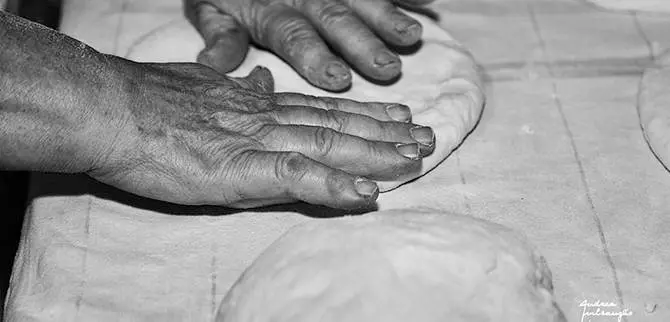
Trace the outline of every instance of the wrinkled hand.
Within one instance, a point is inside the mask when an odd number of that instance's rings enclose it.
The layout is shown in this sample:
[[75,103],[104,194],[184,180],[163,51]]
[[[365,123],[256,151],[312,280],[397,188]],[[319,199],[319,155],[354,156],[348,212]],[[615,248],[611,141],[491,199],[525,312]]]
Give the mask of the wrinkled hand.
[[409,108],[401,105],[378,103],[362,103],[341,99],[312,97],[293,93],[273,93],[273,79],[268,69],[257,67],[247,78],[230,78],[199,64],[178,63],[164,64],[140,64],[119,59],[126,90],[119,110],[123,110],[125,121],[107,156],[89,175],[103,182],[140,195],[181,204],[210,204],[244,208],[297,201],[302,201],[339,208],[367,207],[377,198],[378,188],[372,180],[392,179],[419,171],[422,156],[432,153],[434,138],[431,129],[411,124]]
[[387,48],[385,43],[398,46],[409,46],[420,40],[422,28],[417,21],[402,13],[394,4],[409,6],[419,6],[428,4],[434,0],[184,0],[186,14],[205,40],[206,47],[197,60],[221,72],[231,71],[241,63],[248,49],[249,37],[258,44],[269,49],[282,58],[313,85],[330,90],[342,90],[351,84],[351,71],[342,59],[366,76],[379,80],[389,80],[399,75],[402,66],[397,54]]

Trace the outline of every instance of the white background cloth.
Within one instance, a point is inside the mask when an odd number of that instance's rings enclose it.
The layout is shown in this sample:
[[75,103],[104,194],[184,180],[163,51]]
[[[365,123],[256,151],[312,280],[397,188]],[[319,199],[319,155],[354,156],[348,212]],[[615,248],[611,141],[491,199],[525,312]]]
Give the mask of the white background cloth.
[[[423,206],[451,210],[498,222],[522,231],[544,252],[553,271],[557,298],[569,321],[580,321],[583,311],[580,302],[610,302],[633,313],[625,321],[670,321],[670,253],[667,245],[670,238],[670,176],[649,150],[643,138],[636,113],[636,98],[641,73],[659,52],[670,47],[670,15],[602,11],[579,0],[439,0],[433,5],[442,25],[469,48],[486,70],[488,103],[479,126],[461,148],[434,171],[415,182],[380,196],[381,209]],[[210,321],[228,287],[256,255],[289,227],[310,218],[295,212],[246,212],[223,216],[172,216],[166,214],[221,213],[219,207],[185,208],[138,200],[79,176],[42,175],[34,178],[36,198],[28,214],[6,310],[17,321]],[[147,7],[141,0],[69,0],[65,6],[62,30],[102,51],[123,55],[146,32],[180,17],[180,0],[161,1]],[[591,321],[616,321],[616,317],[592,317]],[[302,210],[313,215],[321,209]]]

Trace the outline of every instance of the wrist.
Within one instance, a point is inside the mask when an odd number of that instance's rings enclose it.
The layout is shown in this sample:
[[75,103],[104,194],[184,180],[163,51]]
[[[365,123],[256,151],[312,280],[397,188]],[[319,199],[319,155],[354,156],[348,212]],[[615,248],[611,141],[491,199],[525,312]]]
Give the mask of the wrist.
[[77,134],[78,145],[82,148],[81,153],[86,156],[86,166],[81,171],[86,173],[106,171],[106,169],[115,167],[118,163],[122,161],[133,144],[131,124],[132,116],[129,109],[130,94],[128,77],[131,77],[126,71],[129,65],[134,63],[112,55],[100,54],[99,66],[94,77],[100,81],[95,86],[100,90],[89,93],[84,100],[88,112],[85,116],[85,124]]
[[95,167],[109,150],[124,121],[124,112],[117,107],[122,106],[123,96],[118,93],[123,84],[114,65],[108,57],[72,38],[12,15],[0,12],[0,63],[4,67],[0,77],[0,155],[0,169],[58,172],[86,172]]

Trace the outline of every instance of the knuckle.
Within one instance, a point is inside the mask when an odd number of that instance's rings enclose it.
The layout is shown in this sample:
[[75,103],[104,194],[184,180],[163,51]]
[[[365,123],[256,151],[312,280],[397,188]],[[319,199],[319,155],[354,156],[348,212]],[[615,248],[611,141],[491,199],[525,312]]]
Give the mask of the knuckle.
[[324,120],[328,127],[338,132],[343,132],[347,127],[348,119],[336,111],[332,110],[327,110],[324,114],[325,120]]
[[252,138],[256,142],[263,144],[267,144],[268,141],[270,141],[269,138],[277,128],[278,123],[275,117],[272,116],[267,113],[262,113],[264,114],[258,116],[253,122],[257,124],[252,128],[252,131],[248,132],[248,136]]
[[269,21],[267,14],[277,10],[267,10],[270,4],[259,3],[259,1],[252,1],[252,4],[248,6],[243,6],[244,10],[241,10],[240,19],[243,26],[245,26],[251,37],[256,41],[262,42],[264,34],[263,32],[266,28],[266,25]]
[[330,97],[312,97],[312,99],[316,101],[320,101],[321,105],[326,109],[330,110],[331,109],[339,109],[339,102],[337,99]]
[[307,174],[310,160],[302,154],[297,152],[288,152],[286,153],[282,153],[276,160],[274,172],[276,178],[281,182],[299,182]]
[[271,123],[262,124],[255,128],[255,131],[249,135],[253,140],[259,144],[264,146],[268,145],[269,138],[272,133],[276,130],[275,124]]
[[224,170],[226,174],[224,177],[230,186],[230,194],[227,198],[231,203],[255,197],[250,195],[245,191],[247,190],[245,186],[252,178],[255,174],[263,170],[259,168],[257,160],[258,156],[254,150],[246,149],[244,150],[240,150],[235,153],[231,153],[231,160],[228,165]]
[[255,20],[261,22],[254,25],[252,32],[253,37],[262,44],[270,47],[275,50],[282,49],[288,53],[294,53],[299,48],[298,44],[302,43],[302,40],[310,38],[312,33],[308,22],[296,11],[292,8],[279,2],[275,4],[265,6],[262,11]]
[[331,154],[334,150],[337,145],[337,142],[339,137],[337,133],[333,129],[321,127],[317,128],[314,134],[314,144],[316,151],[319,156],[324,157]]
[[256,142],[263,142],[272,130],[276,122],[273,118],[268,115],[262,114],[250,114],[242,113],[237,115],[237,117],[230,119],[222,128],[230,132],[250,139]]
[[406,136],[409,132],[406,128],[402,127],[396,127],[392,125],[389,125],[378,122],[370,118],[364,117],[359,124],[365,129],[361,133],[367,137],[374,138],[378,140],[384,141],[384,138],[390,138],[399,136],[401,137]]
[[237,110],[251,112],[260,112],[269,111],[275,108],[274,98],[272,96],[249,89],[240,88],[231,93],[229,92],[227,96],[221,98],[223,99],[227,99]]
[[330,26],[347,22],[352,19],[352,11],[348,7],[343,5],[338,1],[324,1],[317,12],[317,19],[327,27]]
[[280,42],[274,45],[278,47],[283,48],[286,53],[290,56],[301,53],[303,49],[306,40],[311,38],[312,33],[307,23],[301,19],[296,18],[285,20],[278,24],[277,30],[280,36],[276,40]]

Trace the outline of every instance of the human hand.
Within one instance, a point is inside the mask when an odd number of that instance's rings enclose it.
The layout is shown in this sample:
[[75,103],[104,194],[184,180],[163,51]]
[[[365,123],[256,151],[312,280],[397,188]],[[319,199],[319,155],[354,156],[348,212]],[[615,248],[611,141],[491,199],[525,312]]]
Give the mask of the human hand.
[[221,72],[231,71],[241,63],[247,51],[250,39],[260,45],[269,49],[289,63],[296,71],[314,85],[329,90],[342,90],[351,84],[351,73],[349,65],[364,75],[377,80],[389,80],[399,75],[402,65],[396,54],[385,45],[408,46],[420,41],[422,28],[418,22],[401,12],[395,4],[406,6],[423,6],[434,0],[184,0],[187,16],[206,41],[206,47],[198,57],[198,61]]
[[410,110],[402,105],[379,103],[363,103],[342,99],[314,97],[293,93],[273,93],[273,79],[268,69],[257,67],[247,78],[230,78],[202,65],[185,63],[143,64],[118,59],[126,90],[118,110],[124,111],[125,122],[108,153],[89,174],[98,180],[139,195],[182,204],[209,204],[245,208],[299,201],[339,208],[356,208],[369,206],[378,196],[378,188],[372,180],[390,180],[420,171],[422,157],[432,152],[434,141],[432,130],[410,123]]

